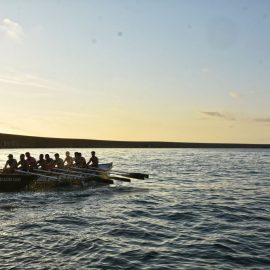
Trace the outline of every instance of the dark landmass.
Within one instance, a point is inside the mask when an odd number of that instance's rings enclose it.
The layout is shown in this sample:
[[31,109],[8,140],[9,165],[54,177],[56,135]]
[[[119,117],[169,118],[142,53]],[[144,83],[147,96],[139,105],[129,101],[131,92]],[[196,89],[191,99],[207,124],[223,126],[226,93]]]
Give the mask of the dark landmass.
[[169,142],[147,141],[116,141],[100,140],[59,138],[40,137],[19,135],[5,134],[0,133],[0,148],[66,148],[266,148],[270,149],[270,144],[247,144],[213,143],[200,143],[178,142]]

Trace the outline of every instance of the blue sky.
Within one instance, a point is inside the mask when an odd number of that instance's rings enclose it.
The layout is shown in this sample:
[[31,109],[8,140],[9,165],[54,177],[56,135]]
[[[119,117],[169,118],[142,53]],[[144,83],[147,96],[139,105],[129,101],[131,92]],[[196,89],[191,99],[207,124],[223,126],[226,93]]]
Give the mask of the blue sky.
[[15,133],[44,136],[126,140],[198,141],[207,142],[245,142],[270,143],[269,74],[270,13],[270,2],[250,0],[174,1],[130,1],[13,1],[0,1],[0,83],[1,105],[0,132]]

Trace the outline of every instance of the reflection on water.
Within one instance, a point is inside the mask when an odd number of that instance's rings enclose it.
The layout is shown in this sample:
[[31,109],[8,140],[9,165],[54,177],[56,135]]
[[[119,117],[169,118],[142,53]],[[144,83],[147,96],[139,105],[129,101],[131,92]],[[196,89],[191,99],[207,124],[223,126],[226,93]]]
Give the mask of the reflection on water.
[[[270,152],[262,150],[154,149],[98,149],[97,154],[102,162],[113,161],[116,168],[121,170],[150,173],[151,177],[147,180],[135,180],[130,183],[118,184],[110,187],[69,190],[61,190],[53,192],[37,192],[1,193],[0,200],[0,249],[1,269],[178,269],[234,269],[238,268],[253,269],[267,269],[270,264],[269,256],[270,190],[269,178],[270,172]],[[15,150],[0,150],[0,165],[3,166],[8,153],[12,153],[17,157],[27,149]],[[30,149],[31,154],[37,157],[39,153],[59,153],[63,155],[66,149]],[[89,158],[92,149],[67,149],[73,151],[79,151]]]

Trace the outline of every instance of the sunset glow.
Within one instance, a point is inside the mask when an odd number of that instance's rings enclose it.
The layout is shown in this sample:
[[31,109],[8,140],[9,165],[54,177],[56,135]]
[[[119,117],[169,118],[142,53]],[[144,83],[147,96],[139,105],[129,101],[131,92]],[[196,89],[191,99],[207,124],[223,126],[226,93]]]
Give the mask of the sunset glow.
[[38,136],[136,141],[140,140],[192,142],[270,143],[270,97],[269,85],[270,72],[269,32],[270,24],[270,1],[219,1],[211,0],[131,1],[111,0],[82,1],[14,1],[0,1],[0,133],[8,133]]

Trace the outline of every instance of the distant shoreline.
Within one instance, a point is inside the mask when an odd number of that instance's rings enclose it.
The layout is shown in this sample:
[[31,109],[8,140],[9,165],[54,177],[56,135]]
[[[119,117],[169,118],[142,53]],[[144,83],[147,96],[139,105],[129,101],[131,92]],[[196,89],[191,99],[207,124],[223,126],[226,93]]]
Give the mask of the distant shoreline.
[[270,144],[252,144],[230,143],[201,143],[179,142],[171,142],[149,141],[120,141],[102,140],[80,139],[58,138],[39,137],[31,136],[18,135],[8,134],[4,134],[0,133],[0,149],[17,148],[253,148],[270,149]]

